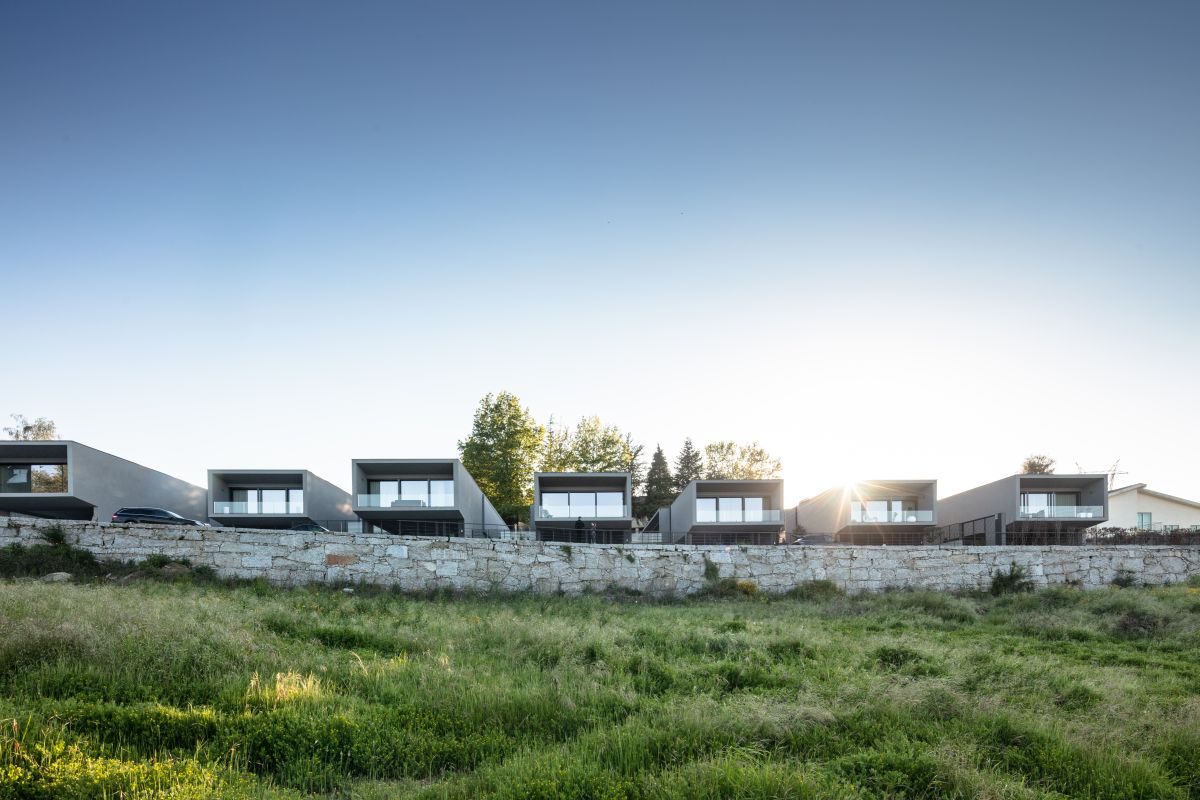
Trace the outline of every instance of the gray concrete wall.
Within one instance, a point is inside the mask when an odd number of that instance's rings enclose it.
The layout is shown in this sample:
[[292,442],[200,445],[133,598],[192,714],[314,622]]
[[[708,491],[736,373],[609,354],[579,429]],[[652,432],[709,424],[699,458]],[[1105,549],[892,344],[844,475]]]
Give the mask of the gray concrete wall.
[[308,471],[305,471],[304,497],[307,516],[315,520],[352,520],[356,518],[351,509],[351,498],[349,493],[328,481]]
[[97,521],[108,521],[117,509],[127,506],[144,506],[164,508],[186,517],[203,521],[208,519],[207,507],[207,493],[205,489],[166,474],[76,442],[69,442],[69,462],[70,490],[76,496],[95,505]]
[[977,519],[991,515],[1002,514],[1006,525],[1015,519],[1019,502],[1018,481],[1017,476],[1011,476],[947,497],[938,499],[938,513],[939,525],[943,526],[952,525]]
[[[904,587],[940,590],[984,589],[994,574],[1019,564],[1037,586],[1073,584],[1091,588],[1107,586],[1124,570],[1148,585],[1178,583],[1200,573],[1200,548],[1137,546],[1109,547],[1047,547],[649,546],[561,545],[550,543],[355,534],[314,534],[227,528],[185,528],[62,522],[68,541],[106,558],[137,561],[155,555],[189,559],[193,564],[210,566],[223,576],[266,579],[279,585],[360,581],[412,590],[516,591],[580,593],[618,588],[658,595],[686,595],[706,588],[706,565],[715,564],[722,578],[752,581],[763,592],[780,593],[810,580],[828,580],[852,593]],[[49,520],[0,520],[0,547],[13,542],[35,543]]]
[[483,526],[493,529],[507,526],[504,520],[484,494],[468,471],[459,460],[454,460],[454,485],[456,506],[461,510],[465,523],[469,526]]

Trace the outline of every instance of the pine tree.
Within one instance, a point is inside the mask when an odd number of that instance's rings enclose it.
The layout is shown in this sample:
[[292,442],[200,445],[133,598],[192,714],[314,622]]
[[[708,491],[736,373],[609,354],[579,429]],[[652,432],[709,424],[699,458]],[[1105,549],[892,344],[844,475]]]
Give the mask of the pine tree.
[[690,437],[685,439],[684,444],[676,460],[676,465],[674,475],[674,485],[676,494],[680,493],[692,481],[701,479],[703,471],[703,458],[701,454],[694,446]]
[[674,479],[670,471],[667,460],[661,446],[657,446],[652,458],[646,480],[646,493],[645,506],[647,514],[652,514],[660,508],[671,504],[677,495],[674,486]]

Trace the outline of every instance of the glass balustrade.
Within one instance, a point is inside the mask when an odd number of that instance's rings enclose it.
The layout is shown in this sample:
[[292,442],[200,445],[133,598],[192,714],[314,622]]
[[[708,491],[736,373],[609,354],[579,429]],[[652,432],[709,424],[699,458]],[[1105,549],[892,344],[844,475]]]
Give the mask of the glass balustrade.
[[858,524],[933,524],[935,513],[931,510],[865,507],[858,504],[850,504],[850,522]]
[[1034,506],[1020,506],[1020,515],[1021,519],[1091,519],[1102,518],[1104,514],[1104,508],[1100,506],[1053,506],[1038,505]]

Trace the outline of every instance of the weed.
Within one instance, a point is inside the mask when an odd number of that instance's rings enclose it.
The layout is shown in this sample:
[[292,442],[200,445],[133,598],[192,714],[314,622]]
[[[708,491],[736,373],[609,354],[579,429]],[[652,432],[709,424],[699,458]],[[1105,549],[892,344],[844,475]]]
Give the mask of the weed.
[[1023,567],[1013,562],[1007,572],[998,571],[993,573],[989,589],[990,593],[994,596],[1007,594],[1031,592],[1034,588],[1034,584],[1028,577]]

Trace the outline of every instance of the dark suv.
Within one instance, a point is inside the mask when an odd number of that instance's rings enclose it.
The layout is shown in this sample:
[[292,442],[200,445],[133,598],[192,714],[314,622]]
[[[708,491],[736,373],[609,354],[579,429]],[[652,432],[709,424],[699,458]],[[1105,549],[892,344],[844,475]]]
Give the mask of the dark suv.
[[125,507],[117,510],[112,516],[112,523],[168,524],[175,525],[209,527],[206,523],[197,520],[185,518],[173,512],[161,508],[143,507]]

